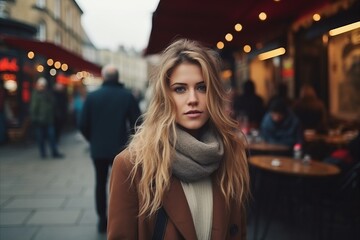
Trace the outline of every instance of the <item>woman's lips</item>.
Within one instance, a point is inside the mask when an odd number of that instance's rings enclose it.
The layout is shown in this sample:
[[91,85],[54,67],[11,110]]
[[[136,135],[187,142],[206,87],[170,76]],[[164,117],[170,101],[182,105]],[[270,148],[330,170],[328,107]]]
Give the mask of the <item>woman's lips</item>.
[[185,113],[185,115],[191,118],[195,118],[200,116],[202,113],[201,111],[193,110],[191,111],[189,111]]

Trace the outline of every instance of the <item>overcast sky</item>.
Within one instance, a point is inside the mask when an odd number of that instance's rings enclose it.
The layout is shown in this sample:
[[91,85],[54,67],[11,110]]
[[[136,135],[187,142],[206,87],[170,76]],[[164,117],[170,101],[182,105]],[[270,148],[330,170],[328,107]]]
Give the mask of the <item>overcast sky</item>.
[[140,51],[147,47],[147,45],[151,29],[151,24],[152,14],[155,10],[158,4],[159,0],[77,0],[76,1],[83,11],[82,20],[82,24],[89,37],[95,46],[99,48],[107,48],[113,50],[117,49],[121,45],[127,48],[131,48],[132,47]]

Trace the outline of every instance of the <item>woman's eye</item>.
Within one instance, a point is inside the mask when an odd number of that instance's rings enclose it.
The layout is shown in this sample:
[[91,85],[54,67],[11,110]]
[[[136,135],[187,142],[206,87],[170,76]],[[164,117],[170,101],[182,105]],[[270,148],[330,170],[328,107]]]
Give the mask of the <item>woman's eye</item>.
[[185,87],[175,87],[174,90],[176,93],[181,93],[185,92],[186,88],[185,90]]
[[202,92],[206,92],[206,88],[207,90],[206,85],[199,85],[197,88],[198,90]]

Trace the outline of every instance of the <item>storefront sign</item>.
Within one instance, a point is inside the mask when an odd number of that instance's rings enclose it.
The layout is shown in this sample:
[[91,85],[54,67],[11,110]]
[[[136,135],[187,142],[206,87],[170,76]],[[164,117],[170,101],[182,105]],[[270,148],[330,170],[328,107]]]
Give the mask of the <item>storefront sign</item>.
[[0,72],[17,72],[19,69],[19,67],[17,63],[17,59],[15,58],[10,59],[6,57],[0,59]]

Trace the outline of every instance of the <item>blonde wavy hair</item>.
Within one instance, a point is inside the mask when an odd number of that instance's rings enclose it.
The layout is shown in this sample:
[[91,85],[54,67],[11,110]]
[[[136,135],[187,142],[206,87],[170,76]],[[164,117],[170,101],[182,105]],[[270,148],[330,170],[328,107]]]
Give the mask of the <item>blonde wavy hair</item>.
[[174,136],[172,140],[176,143],[175,125],[175,105],[169,94],[169,80],[176,67],[183,63],[197,64],[201,69],[204,81],[207,87],[206,93],[207,105],[210,115],[209,123],[220,135],[224,144],[225,154],[219,170],[220,174],[219,182],[228,206],[231,199],[235,199],[242,207],[249,193],[249,177],[244,142],[238,137],[237,124],[226,112],[224,105],[227,93],[220,78],[220,60],[215,52],[202,46],[197,42],[184,39],[180,39],[168,46],[163,53],[159,66],[152,80],[153,94],[148,110],[143,116],[143,122],[132,137],[128,147],[131,160],[134,165],[131,175],[133,181],[136,174],[140,169],[141,179],[137,187],[141,197],[140,202],[139,215],[145,214],[153,215],[161,206],[164,193],[170,186],[172,155],[174,150],[170,142],[170,136]]

